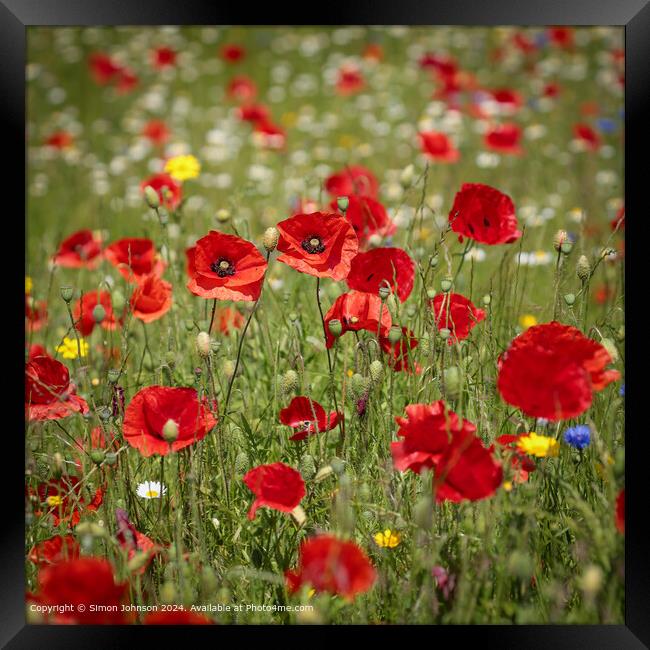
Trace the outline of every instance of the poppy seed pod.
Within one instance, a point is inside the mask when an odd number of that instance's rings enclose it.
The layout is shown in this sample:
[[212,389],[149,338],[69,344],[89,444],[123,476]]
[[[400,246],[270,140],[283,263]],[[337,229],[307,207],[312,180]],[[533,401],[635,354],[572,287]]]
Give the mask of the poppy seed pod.
[[116,464],[117,462],[117,457],[118,459],[117,453],[113,452],[107,452],[105,456],[105,463],[112,466]]
[[336,319],[331,319],[328,324],[328,328],[333,337],[339,337],[342,333],[342,325],[340,320]]
[[431,288],[428,288],[426,292],[427,296],[428,299],[432,300],[435,298],[436,294],[436,293],[435,289]]
[[348,209],[349,205],[349,198],[345,196],[342,196],[337,198],[337,206],[341,214],[345,215]]
[[106,316],[106,311],[104,307],[100,302],[93,308],[92,314],[94,322],[98,324],[104,320]]
[[114,312],[120,312],[124,308],[126,301],[123,293],[117,288],[112,294],[111,298],[112,306]]
[[279,230],[275,227],[270,227],[265,230],[263,237],[263,245],[267,252],[272,252],[276,247],[278,242],[279,236]]
[[564,295],[564,299],[565,303],[569,306],[573,306],[573,303],[574,305],[576,299],[575,294],[571,293],[569,293]]
[[378,360],[374,360],[370,365],[369,371],[371,379],[374,384],[379,384],[383,381],[384,373],[384,368],[382,362]]
[[452,279],[450,278],[444,278],[441,282],[440,287],[441,285],[441,289],[444,293],[449,292],[452,287]]
[[217,211],[215,216],[217,221],[221,223],[223,223],[227,222],[230,218],[230,212],[228,209],[222,208]]
[[115,384],[118,380],[120,375],[120,371],[116,369],[111,369],[107,372],[107,376],[108,380],[111,384]]
[[151,186],[147,185],[144,189],[144,197],[147,204],[150,208],[155,209],[160,206],[160,198],[157,192]]
[[345,469],[345,465],[344,461],[337,457],[333,457],[330,461],[329,465],[332,469],[334,473],[340,476],[342,475]]
[[196,340],[196,348],[198,353],[200,357],[206,358],[210,355],[211,351],[211,340],[210,336],[207,332],[203,331],[197,335]]
[[399,342],[402,336],[402,332],[401,328],[397,325],[392,325],[389,331],[388,340],[389,338],[390,343],[395,344]]
[[165,423],[162,430],[162,436],[165,441],[169,443],[173,442],[178,438],[179,434],[178,424],[174,420],[170,418]]
[[556,251],[561,252],[562,244],[568,241],[568,234],[566,230],[558,230],[555,234],[553,238],[553,246]]
[[102,463],[105,458],[105,454],[104,450],[100,449],[92,449],[89,454],[91,459],[94,463],[98,465]]
[[591,267],[588,259],[585,255],[581,255],[578,260],[576,266],[576,273],[579,279],[584,282],[589,278],[591,271]]
[[379,297],[383,300],[385,300],[391,295],[391,291],[389,287],[385,286],[381,286],[378,291],[378,293]]
[[74,287],[67,285],[60,287],[60,294],[62,298],[66,303],[70,303],[74,295]]
[[433,268],[437,267],[439,260],[438,256],[435,256],[435,255],[430,258],[429,263],[430,267]]
[[447,340],[450,336],[451,335],[451,331],[447,328],[443,328],[439,330],[439,335],[443,340]]
[[482,304],[483,302],[484,306],[489,306],[491,303],[491,295],[489,294],[485,294],[482,299]]
[[461,381],[459,368],[455,366],[450,367],[445,369],[443,374],[444,378],[444,384],[446,396],[451,400],[457,399],[460,393]]

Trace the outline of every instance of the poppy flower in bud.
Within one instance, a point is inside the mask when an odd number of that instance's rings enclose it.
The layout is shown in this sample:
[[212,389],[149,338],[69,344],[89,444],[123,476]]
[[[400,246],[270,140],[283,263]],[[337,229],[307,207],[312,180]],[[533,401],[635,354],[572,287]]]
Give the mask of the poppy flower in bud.
[[[165,143],[169,138],[170,132],[165,122],[161,120],[153,119],[145,124],[141,135],[149,140],[154,144],[160,145]],[[161,198],[161,204],[162,202],[162,196]]]
[[41,568],[38,574],[38,590],[27,598],[39,605],[48,606],[46,615],[48,624],[112,625],[131,623],[132,616],[127,612],[122,611],[122,605],[128,604],[128,582],[119,583],[115,581],[113,567],[109,561],[102,558],[92,557],[83,557],[65,561],[54,565]]
[[376,248],[366,252],[359,253],[352,259],[350,272],[345,280],[351,289],[377,294],[381,286],[390,286],[401,302],[405,301],[411,293],[414,281],[415,263],[407,253],[400,248]]
[[63,241],[52,259],[53,263],[60,267],[69,268],[85,268],[92,269],[96,267],[101,259],[101,240],[88,229],[75,232]]
[[235,76],[229,83],[227,89],[227,94],[230,99],[241,102],[253,101],[257,94],[257,88],[253,80],[246,76]]
[[625,534],[625,489],[622,489],[619,493],[616,499],[615,514],[615,524],[617,529],[621,534]]
[[[384,206],[373,198],[353,195],[346,196],[349,202],[344,218],[351,224],[358,238],[360,247],[366,247],[371,236],[376,235],[386,238],[395,232],[396,226],[390,218]],[[330,208],[334,210],[338,209],[337,199],[330,203]]]
[[52,148],[60,150],[70,148],[73,144],[73,136],[69,133],[65,131],[58,131],[51,134],[45,141],[45,145]]
[[66,366],[60,362],[48,356],[38,356],[33,358],[26,364],[25,375],[25,411],[27,420],[41,420],[60,419],[76,413],[86,414],[89,410],[86,401],[75,394],[75,387],[70,382],[69,372]]
[[595,151],[601,146],[601,138],[593,128],[586,124],[580,123],[573,126],[573,134],[576,139],[585,145],[588,150]]
[[460,235],[460,240],[464,236],[481,243],[492,245],[515,242],[523,233],[517,229],[517,222],[514,205],[511,198],[492,187],[477,183],[464,183],[455,197],[454,202],[449,214],[449,221],[452,226],[452,230]]
[[329,321],[334,320],[339,320],[342,326],[341,335],[349,331],[367,330],[376,336],[378,331],[381,336],[387,337],[392,324],[392,319],[388,308],[382,302],[378,295],[357,291],[351,291],[338,297],[325,316],[325,320],[327,336],[326,345],[330,349],[336,340],[329,330]]
[[99,304],[104,308],[105,315],[100,324],[102,328],[111,331],[116,329],[119,323],[113,311],[110,292],[106,291],[92,291],[83,295],[75,304],[72,311],[76,329],[84,336],[89,336],[97,323],[95,319],[96,308]]
[[[217,422],[215,417],[210,406],[206,399],[199,403],[196,389],[159,386],[151,386],[142,389],[135,394],[125,411],[123,426],[124,439],[146,457],[156,454],[163,456],[187,447],[204,438]],[[165,439],[163,430],[170,419],[174,422],[178,430],[178,436],[171,444]]]
[[434,315],[437,330],[448,329],[451,333],[447,344],[451,344],[467,338],[472,328],[485,318],[485,311],[477,307],[467,298],[459,294],[451,292],[444,292],[436,295],[430,302]]
[[358,251],[358,241],[353,229],[341,215],[316,212],[309,214],[297,214],[277,224],[277,228],[280,234],[276,249],[282,253],[277,259],[282,262],[301,272],[318,277],[328,277],[338,281],[348,276],[352,260]]
[[436,162],[451,163],[458,161],[460,155],[458,150],[454,146],[452,140],[445,134],[440,132],[430,131],[428,132],[421,132],[418,134],[420,141],[421,150],[427,157]]
[[379,184],[377,179],[371,171],[362,166],[349,166],[329,176],[325,181],[325,190],[335,199],[340,196],[347,196],[352,195],[376,198],[378,194]]
[[377,577],[376,571],[364,551],[353,542],[343,541],[330,534],[322,534],[307,539],[301,543],[299,554],[298,565],[295,570],[285,572],[287,587],[290,593],[295,593],[305,584],[319,593],[324,592],[341,596],[347,600],[352,600],[357,596],[370,590],[373,586]]
[[519,408],[528,416],[555,421],[577,417],[589,408],[593,400],[593,393],[602,390],[610,383],[620,378],[620,372],[605,368],[612,360],[605,347],[593,340],[586,337],[576,328],[554,321],[531,327],[512,341],[499,360],[497,387],[504,401]]
[[170,210],[174,210],[180,205],[182,197],[182,187],[168,173],[159,173],[149,177],[141,182],[140,187],[141,193],[144,194],[145,189],[148,185],[158,194],[161,205]]
[[440,400],[431,404],[413,404],[406,407],[407,418],[396,417],[401,441],[390,443],[395,468],[403,472],[409,470],[419,473],[426,468],[433,469],[434,475],[433,486],[437,502],[447,501],[458,502],[465,500],[474,501],[492,496],[501,484],[503,475],[502,468],[494,457],[492,447],[486,448],[475,434],[476,426],[467,420],[462,420]]
[[162,317],[171,308],[172,302],[172,285],[154,274],[150,274],[141,278],[131,297],[130,302],[132,312],[134,317],[146,323],[152,322]]
[[145,625],[213,625],[214,621],[205,616],[194,612],[178,610],[180,611],[162,611],[150,612],[143,618],[142,623]]
[[327,415],[324,409],[319,403],[304,396],[296,396],[292,400],[288,407],[281,410],[279,416],[280,422],[297,430],[297,432],[288,439],[295,441],[304,440],[308,435],[331,430],[336,426],[342,417],[340,413],[333,411]]
[[380,346],[385,353],[389,355],[389,365],[395,372],[405,371],[409,373],[414,372],[419,375],[421,368],[412,357],[412,351],[418,346],[418,340],[412,331],[405,327],[402,327],[402,337],[395,343],[391,342],[389,338],[381,336],[379,340]]
[[241,301],[256,301],[260,294],[267,266],[267,262],[255,246],[250,242],[241,238],[216,231],[210,231],[207,235],[198,240],[195,246],[186,251],[189,279],[187,287],[195,295],[209,299]]
[[515,155],[520,155],[522,151],[520,144],[521,134],[521,130],[519,126],[511,123],[505,123],[491,128],[484,134],[484,142],[487,148],[491,150],[499,153]]
[[38,505],[33,512],[37,516],[51,516],[52,524],[55,528],[63,523],[72,528],[78,524],[82,513],[95,512],[102,505],[105,487],[98,487],[94,493],[89,493],[84,487],[80,479],[74,476],[64,476],[58,479],[54,479],[38,485],[35,495]]
[[252,469],[243,477],[243,481],[256,497],[248,513],[248,519],[254,519],[257,509],[263,506],[287,513],[292,512],[299,504],[306,493],[304,481],[298,471],[281,462],[259,466]]
[[164,262],[156,252],[153,241],[146,238],[124,238],[113,243],[105,249],[105,256],[113,266],[115,266],[122,276],[130,282],[137,282],[144,276],[153,273],[160,276],[165,268]]
[[535,463],[530,456],[520,450],[518,443],[519,439],[526,436],[528,434],[511,435],[513,434],[505,434],[498,437],[495,442],[503,449],[505,454],[511,455],[511,464],[514,472],[513,481],[520,483],[528,480],[529,473],[536,469]]
[[221,58],[228,62],[233,64],[238,62],[244,59],[246,55],[246,51],[244,47],[237,44],[225,44],[221,49]]
[[74,535],[70,535],[65,536],[57,535],[42,541],[32,547],[28,555],[28,559],[35,564],[39,566],[44,566],[59,563],[69,559],[77,559],[80,555],[80,546]]
[[338,75],[336,83],[336,92],[342,96],[346,96],[358,93],[365,87],[365,81],[360,71],[356,67],[350,66],[345,66],[338,70]]
[[158,69],[163,69],[175,65],[177,56],[177,53],[171,48],[167,46],[161,46],[152,51],[152,65]]

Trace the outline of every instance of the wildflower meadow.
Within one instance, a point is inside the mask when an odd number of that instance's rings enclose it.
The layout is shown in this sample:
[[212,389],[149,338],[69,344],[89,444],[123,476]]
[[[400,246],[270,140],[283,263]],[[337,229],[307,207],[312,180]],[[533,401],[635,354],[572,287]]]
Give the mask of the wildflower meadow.
[[27,28],[27,259],[25,283],[25,508],[26,616],[31,624],[622,624],[624,619],[624,399],[625,323],[623,134],[624,50],[622,28],[560,27],[215,27]]

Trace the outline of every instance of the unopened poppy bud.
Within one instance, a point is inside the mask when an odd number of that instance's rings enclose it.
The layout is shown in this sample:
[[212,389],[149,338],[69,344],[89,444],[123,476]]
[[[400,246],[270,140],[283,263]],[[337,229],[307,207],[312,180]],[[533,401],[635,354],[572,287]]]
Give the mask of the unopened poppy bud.
[[342,196],[337,198],[337,206],[342,215],[345,215],[349,206],[349,198],[346,196]]
[[461,380],[459,368],[455,366],[450,367],[445,369],[443,373],[444,381],[444,387],[446,395],[450,400],[456,400],[460,394]]
[[116,464],[117,462],[118,454],[114,452],[107,452],[105,456],[105,463],[112,466]]
[[74,287],[67,285],[60,287],[60,294],[62,298],[66,303],[70,303],[73,297],[74,293]]
[[316,468],[314,458],[310,454],[306,454],[302,456],[299,464],[299,468],[300,472],[304,479],[310,480],[316,473]]
[[447,340],[451,334],[451,331],[447,328],[441,328],[439,331],[439,335],[443,340]]
[[429,261],[429,264],[431,268],[435,268],[438,265],[439,259],[437,256],[432,256]]
[[392,325],[389,331],[388,338],[391,344],[395,344],[399,342],[402,337],[402,331],[400,327],[396,325]]
[[241,451],[236,455],[234,465],[236,474],[242,476],[249,470],[250,466],[250,460],[248,455],[245,451]]
[[299,378],[296,370],[290,369],[283,375],[281,379],[280,386],[282,391],[285,395],[289,394],[297,389],[299,384]]
[[566,230],[558,230],[555,234],[553,240],[553,246],[556,251],[559,252],[561,251],[562,244],[568,240],[568,234]]
[[235,362],[229,359],[224,359],[222,366],[222,370],[226,378],[231,379],[235,372]]
[[379,297],[383,300],[385,300],[391,295],[391,291],[389,287],[383,285],[379,287],[378,293]]
[[449,278],[444,278],[441,282],[441,290],[446,293],[446,292],[451,291],[450,290],[452,286],[452,280]]
[[100,449],[92,449],[89,454],[92,461],[98,465],[102,463],[105,458],[105,454],[104,450]]
[[75,534],[82,536],[97,537],[99,538],[107,536],[106,529],[98,524],[97,523],[85,521],[78,524],[75,528]]
[[342,333],[342,325],[339,319],[333,319],[329,321],[328,326],[329,332],[335,337],[339,337]]
[[369,369],[371,379],[374,384],[379,384],[383,381],[384,375],[384,368],[382,362],[376,359],[371,362]]
[[573,293],[569,293],[564,295],[564,299],[565,303],[569,306],[572,306],[575,302],[576,298],[574,294]]
[[581,255],[578,260],[576,266],[576,272],[579,279],[584,282],[589,278],[591,271],[591,267],[588,259],[585,255]]
[[129,559],[127,563],[127,567],[129,572],[134,573],[145,566],[149,562],[150,558],[150,553],[143,551],[136,551],[134,555]]
[[413,181],[414,175],[414,164],[410,164],[405,167],[401,173],[400,177],[400,181],[403,187],[406,188],[410,187]]
[[185,319],[184,321],[184,325],[187,332],[191,332],[194,328],[194,323],[192,319]]
[[97,304],[93,309],[92,314],[94,321],[98,324],[102,322],[106,316],[106,311],[103,305]]
[[279,230],[275,227],[270,227],[265,230],[263,237],[263,245],[267,252],[272,252],[277,247],[279,236]]
[[155,209],[160,206],[160,198],[157,192],[150,186],[146,186],[144,190],[144,197],[147,204],[150,208]]
[[111,384],[115,384],[118,380],[120,375],[120,371],[116,369],[111,369],[107,372],[107,376],[108,380]]
[[222,208],[217,211],[215,216],[218,222],[223,223],[227,222],[230,218],[230,212],[228,209]]
[[171,443],[175,441],[178,437],[179,433],[178,424],[174,420],[170,418],[164,423],[162,431],[162,437],[166,442]]
[[211,345],[210,347],[211,340],[210,336],[207,332],[203,331],[197,335],[196,342],[196,348],[198,353],[200,357],[206,358],[210,355],[211,351]]
[[126,303],[125,297],[121,290],[115,289],[111,295],[111,299],[112,307],[114,311],[119,312],[123,309]]
[[482,297],[482,302],[484,306],[489,306],[491,303],[491,295],[489,294],[487,294]]

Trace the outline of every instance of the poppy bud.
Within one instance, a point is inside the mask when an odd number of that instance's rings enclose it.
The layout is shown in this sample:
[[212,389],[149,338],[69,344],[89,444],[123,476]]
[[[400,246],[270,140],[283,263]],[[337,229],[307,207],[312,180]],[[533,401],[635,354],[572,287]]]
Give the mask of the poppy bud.
[[314,458],[309,454],[304,454],[300,460],[299,466],[299,470],[303,478],[310,480],[316,473],[316,470]]
[[410,164],[405,167],[401,173],[400,177],[400,181],[403,187],[406,188],[410,187],[413,182],[414,174],[414,164]]
[[164,440],[171,444],[178,438],[179,432],[178,425],[174,420],[170,418],[165,423],[162,430],[162,436]]
[[383,381],[384,373],[384,368],[382,362],[378,360],[373,360],[369,368],[370,375],[371,379],[374,384],[379,384]]
[[60,294],[62,298],[66,303],[70,303],[74,295],[74,287],[67,285],[61,286],[60,290]]
[[116,464],[117,462],[117,457],[118,459],[117,453],[113,452],[107,452],[105,456],[105,463],[112,466]]
[[343,474],[345,467],[344,461],[337,457],[333,457],[330,461],[330,467],[332,468],[333,472],[340,476]]
[[279,230],[275,227],[270,227],[265,230],[263,237],[263,246],[269,253],[273,251],[277,246],[278,241],[279,237]]
[[589,278],[591,271],[590,263],[588,259],[585,255],[581,255],[578,260],[576,266],[576,272],[579,279],[584,282]]
[[207,332],[203,331],[197,335],[196,342],[196,348],[198,353],[200,357],[206,358],[210,356],[211,350],[211,345],[210,347],[211,340],[210,336]]
[[568,306],[572,306],[575,302],[576,297],[573,293],[569,293],[564,295],[564,298],[565,302]]
[[241,451],[236,456],[234,465],[236,474],[242,476],[247,472],[250,467],[250,460],[248,455],[245,451]]
[[102,322],[106,316],[106,311],[103,305],[97,304],[93,309],[92,314],[94,321],[98,324]]
[[443,292],[449,292],[452,287],[452,279],[448,277],[442,280],[440,285]]
[[331,319],[328,324],[328,328],[331,334],[335,337],[339,337],[342,333],[342,325],[339,319]]
[[299,379],[298,375],[296,371],[290,368],[282,377],[280,383],[281,390],[285,395],[289,394],[297,389],[299,385]]
[[438,256],[432,256],[429,261],[429,264],[431,268],[435,268],[438,264],[439,260]]
[[489,294],[487,294],[482,297],[482,302],[485,307],[489,306],[491,302],[491,295]]
[[617,339],[620,341],[624,341],[625,337],[625,327],[622,325],[619,329],[617,333]]
[[360,397],[367,394],[369,387],[370,381],[359,373],[355,373],[352,377],[350,383],[350,394],[352,399],[356,401]]
[[391,291],[389,287],[383,285],[379,287],[378,293],[379,297],[383,300],[385,300],[391,295]]
[[127,567],[130,573],[134,573],[143,567],[149,562],[150,556],[148,552],[141,551],[137,551],[131,558],[127,563]]
[[115,384],[119,380],[120,372],[119,370],[115,369],[109,369],[108,373],[107,371],[107,376],[108,380],[111,384]]
[[224,359],[222,366],[222,370],[226,378],[230,380],[234,374],[235,370],[235,363],[229,359]]
[[453,400],[457,399],[460,393],[461,379],[459,368],[455,366],[450,367],[445,369],[443,374],[444,378],[444,383],[446,396],[450,399]]
[[294,312],[290,312],[288,316],[290,322],[294,323],[298,321],[299,320],[299,316],[298,314]]
[[107,536],[107,532],[105,528],[97,523],[85,521],[78,524],[75,528],[75,532],[77,535],[101,538]]
[[222,208],[217,211],[215,216],[218,222],[223,223],[227,222],[230,218],[230,212],[228,209]]
[[[169,222],[169,215],[168,211],[164,208],[160,208],[158,211],[158,215],[159,219],[161,225],[166,226]],[[166,253],[166,257],[168,258],[168,253]]]
[[342,196],[337,198],[337,206],[342,215],[345,215],[347,211],[349,204],[349,198],[346,196]]
[[402,331],[400,327],[395,325],[392,325],[389,331],[388,340],[389,338],[390,343],[395,344],[399,342],[402,336]]
[[160,206],[160,198],[157,192],[150,186],[146,186],[144,190],[144,197],[147,204],[150,208],[155,209]]
[[441,328],[439,331],[439,335],[443,340],[447,340],[451,334],[451,331],[447,328]]
[[100,449],[92,449],[89,454],[91,459],[94,463],[98,465],[102,463],[105,458],[105,454],[104,450]]

